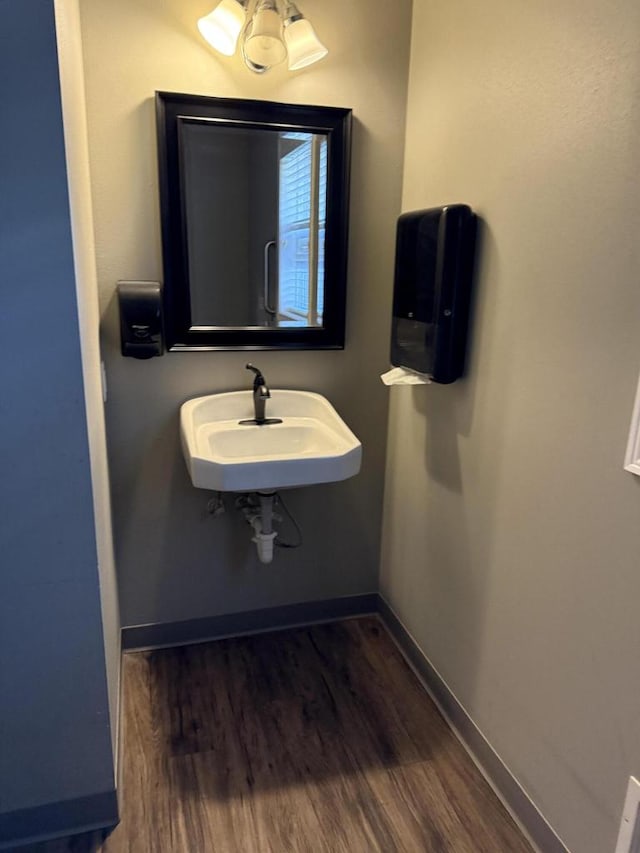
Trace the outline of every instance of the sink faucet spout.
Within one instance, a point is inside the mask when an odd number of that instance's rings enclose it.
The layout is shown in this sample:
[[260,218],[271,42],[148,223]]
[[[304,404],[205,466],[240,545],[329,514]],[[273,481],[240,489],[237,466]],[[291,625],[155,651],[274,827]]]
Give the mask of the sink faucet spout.
[[271,394],[264,377],[261,371],[251,363],[247,363],[246,368],[254,373],[253,390],[254,414],[255,412],[254,423],[260,425],[275,423],[280,423],[281,419],[267,419],[265,414],[266,408],[266,400],[270,398]]

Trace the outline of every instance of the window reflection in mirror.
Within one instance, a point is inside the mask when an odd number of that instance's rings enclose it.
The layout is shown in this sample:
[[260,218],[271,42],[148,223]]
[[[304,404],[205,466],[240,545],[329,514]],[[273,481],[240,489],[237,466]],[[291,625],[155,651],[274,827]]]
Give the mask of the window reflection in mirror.
[[188,274],[191,285],[190,298],[192,323],[196,327],[322,327],[324,299],[324,248],[327,184],[327,136],[318,133],[270,131],[233,127],[220,128],[212,135],[208,121],[183,118],[179,120],[183,201],[185,215]]
[[284,326],[322,326],[324,294],[324,248],[326,209],[327,139],[317,134],[301,133],[281,133],[279,141],[279,182],[278,255],[277,324]]

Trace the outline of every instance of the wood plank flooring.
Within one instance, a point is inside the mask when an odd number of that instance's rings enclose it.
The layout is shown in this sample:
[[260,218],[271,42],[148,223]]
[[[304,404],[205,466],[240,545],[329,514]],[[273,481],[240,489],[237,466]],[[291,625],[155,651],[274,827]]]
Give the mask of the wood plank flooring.
[[440,853],[531,853],[531,849],[435,708],[378,620],[367,618],[153,652],[124,656],[124,770],[121,824],[105,839],[97,834],[22,849],[23,853],[252,853],[392,853],[396,851]]

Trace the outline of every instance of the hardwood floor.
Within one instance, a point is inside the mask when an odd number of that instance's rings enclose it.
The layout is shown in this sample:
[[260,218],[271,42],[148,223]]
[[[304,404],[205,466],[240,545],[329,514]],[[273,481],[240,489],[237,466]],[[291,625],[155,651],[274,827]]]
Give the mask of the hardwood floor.
[[456,739],[378,621],[372,617],[186,647],[124,656],[124,770],[121,824],[104,840],[98,834],[22,849],[23,853],[287,853],[362,853],[399,851],[437,853],[532,853],[529,846]]

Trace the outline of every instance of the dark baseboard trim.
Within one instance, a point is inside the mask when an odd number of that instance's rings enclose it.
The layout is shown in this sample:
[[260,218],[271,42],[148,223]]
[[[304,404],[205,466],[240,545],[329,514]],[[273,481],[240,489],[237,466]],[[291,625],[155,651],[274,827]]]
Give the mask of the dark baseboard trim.
[[137,651],[191,644],[247,634],[252,634],[376,613],[378,612],[378,593],[369,593],[318,601],[314,601],[171,623],[159,623],[122,628],[122,651]]
[[16,847],[44,840],[48,840],[88,831],[113,828],[119,821],[116,791],[109,791],[89,796],[0,814],[0,850],[10,850]]
[[115,780],[118,814],[121,814],[121,798],[124,774],[124,745],[123,726],[124,722],[123,703],[123,693],[124,671],[122,658],[123,650],[122,630],[120,630],[119,668],[118,681],[117,715],[116,726],[116,741],[114,775]]
[[477,726],[386,601],[379,595],[379,611],[381,619],[403,655],[422,682],[442,713],[498,796],[537,848],[545,853],[569,853],[567,849]]

